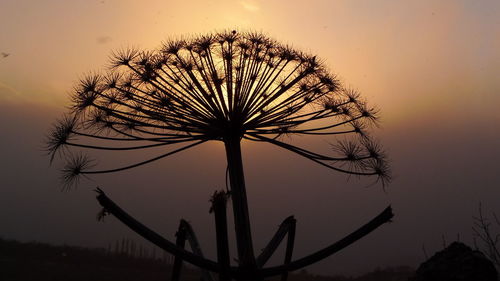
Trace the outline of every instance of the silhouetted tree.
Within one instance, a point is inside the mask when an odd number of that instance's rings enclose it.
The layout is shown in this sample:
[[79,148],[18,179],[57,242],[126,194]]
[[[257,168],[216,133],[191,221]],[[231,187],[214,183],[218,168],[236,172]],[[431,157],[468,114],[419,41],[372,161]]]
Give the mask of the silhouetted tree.
[[474,221],[473,232],[474,242],[476,249],[483,252],[494,264],[497,270],[500,270],[500,233],[497,231],[500,226],[500,221],[496,214],[493,211],[490,218],[484,214],[483,208],[480,202],[478,209],[478,215],[473,217]]
[[[66,188],[76,185],[81,176],[117,172],[144,165],[208,141],[222,141],[225,145],[230,183],[230,196],[233,206],[239,266],[245,272],[254,272],[262,266],[254,255],[248,210],[240,144],[242,139],[269,143],[288,150],[335,171],[358,176],[373,176],[384,185],[390,180],[386,159],[379,146],[368,134],[367,128],[377,122],[377,111],[366,104],[356,91],[342,87],[336,77],[328,72],[316,56],[312,56],[276,42],[259,33],[240,33],[228,31],[186,39],[166,41],[159,51],[120,50],[112,55],[110,73],[105,75],[90,75],[82,79],[72,95],[72,111],[55,125],[48,141],[48,149],[52,158],[61,151],[67,161],[62,177]],[[166,147],[162,154],[124,166],[107,169],[95,169],[92,160],[83,153],[71,153],[69,148],[124,151],[141,149]],[[279,136],[304,135],[329,136],[337,140],[330,155],[321,154],[287,143]],[[282,232],[282,237],[296,225],[290,219]],[[386,210],[385,223],[390,212]],[[268,258],[261,258],[261,264]]]

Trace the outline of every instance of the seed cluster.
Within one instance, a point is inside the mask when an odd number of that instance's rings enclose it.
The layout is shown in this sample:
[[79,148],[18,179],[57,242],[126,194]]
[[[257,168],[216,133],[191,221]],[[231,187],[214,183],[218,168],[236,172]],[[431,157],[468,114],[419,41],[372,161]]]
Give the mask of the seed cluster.
[[[47,148],[52,158],[59,152],[67,152],[69,147],[78,147],[87,149],[132,150],[183,143],[189,144],[151,159],[120,168],[104,170],[90,170],[89,158],[78,155],[67,154],[69,160],[63,177],[68,186],[76,184],[79,175],[120,171],[148,163],[209,140],[223,140],[236,136],[250,140],[268,142],[297,153],[331,169],[355,175],[374,175],[385,184],[390,178],[387,163],[379,145],[368,136],[367,128],[377,122],[377,112],[362,101],[356,91],[343,88],[335,76],[328,73],[319,59],[272,40],[259,33],[239,33],[234,30],[190,38],[165,42],[158,51],[142,51],[128,49],[115,52],[111,57],[111,71],[105,75],[87,75],[75,88],[72,97],[72,112],[57,123],[48,138]],[[353,135],[349,141],[343,140],[332,146],[333,155],[321,155],[284,142],[280,136],[296,134],[309,135]],[[90,145],[90,138],[110,142],[109,146]],[[122,145],[135,142],[141,142],[141,145]]]

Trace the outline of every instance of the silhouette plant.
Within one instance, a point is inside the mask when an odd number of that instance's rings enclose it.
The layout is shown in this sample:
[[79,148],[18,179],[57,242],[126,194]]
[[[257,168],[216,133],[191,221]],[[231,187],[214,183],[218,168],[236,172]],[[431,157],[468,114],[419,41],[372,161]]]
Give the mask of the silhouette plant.
[[474,222],[474,226],[472,227],[473,233],[474,243],[476,250],[483,252],[493,263],[498,271],[500,269],[500,234],[496,230],[500,225],[500,220],[496,214],[492,211],[490,219],[486,214],[485,216],[481,203],[479,203],[478,210],[478,215],[473,217]]
[[[221,141],[225,144],[230,190],[226,197],[217,192],[213,198],[213,210],[216,218],[219,263],[204,259],[195,240],[191,245],[196,254],[183,250],[184,242],[179,240],[176,245],[160,237],[129,216],[115,204],[100,190],[98,198],[103,208],[103,214],[110,213],[157,245],[177,256],[180,261],[185,260],[206,270],[220,273],[221,280],[239,279],[251,281],[280,273],[286,280],[286,273],[310,264],[335,252],[365,235],[391,218],[392,213],[389,207],[372,221],[341,241],[308,257],[291,262],[296,221],[291,217],[286,220],[260,256],[255,258],[252,241],[240,144],[244,140],[269,143],[290,151],[335,171],[357,176],[372,176],[384,185],[389,182],[390,176],[386,158],[379,145],[368,135],[367,128],[377,123],[377,111],[366,104],[356,91],[342,87],[336,77],[328,72],[318,58],[281,44],[259,33],[241,33],[227,31],[188,39],[166,41],[159,51],[120,50],[112,55],[110,73],[105,75],[93,74],[82,79],[72,94],[72,111],[56,124],[47,141],[51,162],[58,153],[68,159],[62,176],[66,189],[76,185],[81,176],[117,172],[144,165],[208,141]],[[155,157],[128,165],[109,169],[94,169],[94,163],[84,154],[71,152],[71,148],[121,151],[146,149],[157,147],[172,147]],[[336,141],[329,155],[317,153],[284,141],[283,135],[310,135],[334,137]],[[228,196],[232,201],[239,266],[231,267],[229,263],[224,205]],[[262,268],[286,234],[288,234],[287,252],[284,266]],[[178,231],[186,228],[185,221]],[[184,235],[187,240],[194,235]]]

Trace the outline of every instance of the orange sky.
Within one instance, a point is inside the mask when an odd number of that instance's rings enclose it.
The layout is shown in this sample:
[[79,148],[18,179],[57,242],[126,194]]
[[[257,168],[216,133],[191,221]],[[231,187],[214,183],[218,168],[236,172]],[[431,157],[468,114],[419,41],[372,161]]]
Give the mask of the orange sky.
[[458,107],[473,105],[476,109],[500,102],[498,95],[500,70],[500,35],[499,4],[495,1],[480,1],[481,4],[468,1],[315,1],[309,4],[303,1],[115,1],[8,1],[3,1],[0,13],[0,51],[11,55],[0,60],[0,101],[29,99],[35,102],[65,104],[67,93],[82,74],[103,69],[111,51],[126,46],[137,46],[141,48],[156,48],[164,38],[201,33],[230,28],[260,30],[279,40],[315,54],[326,61],[331,70],[339,75],[345,83],[361,90],[368,99],[384,108],[384,116],[393,121],[402,118],[421,118],[423,112],[435,113],[442,110],[443,106]]
[[[337,185],[331,193],[330,173],[308,162],[292,161],[282,165],[289,155],[263,146],[244,154],[249,186],[272,186],[272,188],[249,189],[250,207],[254,206],[254,218],[267,218],[255,230],[258,237],[271,235],[273,228],[292,211],[300,218],[310,215],[324,222],[331,219],[330,213],[342,228],[312,236],[299,232],[311,241],[329,242],[331,233],[337,237],[354,228],[390,202],[395,206],[397,222],[333,261],[343,265],[351,264],[350,272],[361,266],[365,271],[380,262],[416,264],[420,257],[422,244],[429,244],[428,252],[438,247],[442,234],[455,236],[458,231],[470,230],[470,218],[478,200],[488,201],[499,196],[498,186],[500,179],[494,165],[500,155],[498,146],[500,117],[500,1],[258,1],[221,1],[45,0],[3,0],[0,4],[0,54],[0,76],[0,131],[6,132],[0,141],[4,161],[0,167],[8,187],[0,190],[10,197],[32,202],[41,206],[50,205],[45,212],[20,210],[13,199],[3,202],[0,193],[0,217],[7,235],[22,239],[59,240],[56,234],[36,230],[38,224],[27,221],[32,216],[39,217],[40,223],[60,215],[59,205],[69,209],[68,214],[84,220],[97,209],[91,196],[81,190],[60,195],[30,187],[31,195],[22,191],[32,182],[53,186],[57,179],[56,170],[48,167],[39,150],[43,132],[68,103],[67,96],[73,86],[85,73],[104,70],[111,52],[122,47],[133,46],[145,49],[158,47],[163,39],[224,29],[251,29],[264,32],[276,39],[317,55],[347,85],[359,89],[370,103],[380,107],[383,119],[382,126],[377,132],[394,162],[395,181],[386,194],[379,189],[347,188]],[[117,196],[148,219],[158,209],[177,218],[184,216],[182,200],[191,200],[190,218],[201,228],[212,225],[206,206],[194,202],[206,203],[214,185],[223,182],[224,165],[218,157],[223,151],[209,146],[132,173],[123,182],[123,190],[113,190]],[[161,203],[155,186],[148,195],[131,185],[140,183],[139,178],[149,178],[161,182],[161,176],[181,175],[188,166],[195,169],[209,187],[202,193],[194,193],[200,183],[191,178],[178,182],[172,193],[162,196],[173,205]],[[102,227],[111,233],[120,227],[116,224],[96,227],[93,221],[74,225],[68,217],[60,233],[90,231],[94,237],[101,235]],[[381,252],[383,247],[394,243],[406,243],[408,251],[380,257],[367,255],[363,261],[356,258],[358,253]],[[323,230],[315,220],[301,219],[299,229]],[[32,169],[32,176],[21,180],[8,176],[17,174],[20,169]],[[92,238],[70,237],[65,242],[92,245]],[[339,268],[332,269],[324,262],[315,270],[329,273],[342,272]],[[173,233],[177,222],[161,224],[168,233]],[[287,199],[277,207],[261,199],[266,196],[268,200]],[[300,244],[296,253],[310,252],[309,244]],[[27,219],[23,229],[11,217]],[[174,173],[161,167],[175,162]],[[352,222],[337,213],[353,213]],[[309,179],[314,179],[314,187],[303,190]],[[354,179],[345,184],[351,188],[358,184]],[[213,237],[206,233],[205,244],[210,244]],[[98,182],[111,185],[111,180],[104,178]],[[207,161],[196,160],[200,151]],[[363,202],[362,209],[349,202]],[[38,163],[29,167],[21,166],[28,162]],[[18,145],[21,139],[27,146]],[[142,203],[134,198],[144,198]]]

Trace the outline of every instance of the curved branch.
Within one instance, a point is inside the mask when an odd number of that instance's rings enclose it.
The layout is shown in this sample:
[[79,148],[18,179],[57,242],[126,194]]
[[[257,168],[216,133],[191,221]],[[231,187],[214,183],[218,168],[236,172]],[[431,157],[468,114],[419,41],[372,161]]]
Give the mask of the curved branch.
[[[77,131],[72,131],[73,134],[85,137],[113,141],[123,141],[125,142],[130,141],[134,141],[138,142],[143,141],[166,142],[174,140],[179,140],[191,138],[193,137],[189,135],[170,134],[168,135],[166,134],[162,137],[157,137],[153,138],[147,137],[141,137],[127,133],[118,129],[113,126],[108,127],[117,133],[127,137],[128,138],[113,137],[97,135],[90,134]],[[119,124],[116,123],[112,125]]]
[[266,277],[278,275],[284,272],[297,270],[322,260],[352,244],[370,233],[383,224],[389,222],[393,217],[392,209],[390,205],[387,208],[369,222],[361,227],[357,230],[342,239],[323,249],[312,254],[294,261],[288,264],[262,269],[261,276]]
[[213,261],[194,254],[178,247],[177,245],[164,238],[141,223],[128,214],[117,205],[108,197],[105,194],[101,189],[97,189],[98,195],[96,198],[105,211],[111,214],[137,233],[152,243],[173,255],[178,256],[183,260],[201,268],[211,271],[216,272],[220,271],[219,265]]
[[279,245],[287,234],[294,232],[296,221],[293,216],[289,216],[282,222],[279,228],[275,234],[264,249],[262,250],[261,254],[257,257],[256,261],[258,266],[261,267],[266,263],[276,250]]
[[[196,255],[204,258],[204,256],[196,236],[194,231],[189,223],[185,220],[181,218],[180,224],[178,230],[176,234],[176,245],[184,249],[186,240],[189,242],[192,252]],[[180,276],[180,272],[182,267],[182,260],[179,256],[175,256],[175,258],[172,272],[172,276],[171,281],[178,281]],[[213,281],[212,277],[208,271],[202,269],[203,281]]]
[[181,151],[200,144],[207,141],[208,140],[201,140],[197,142],[180,148],[170,152],[161,155],[141,162],[127,166],[108,170],[86,171],[82,171],[79,173],[84,174],[94,174],[109,173],[121,171],[129,169],[143,165],[160,159],[171,155]]
[[174,141],[164,142],[152,144],[137,146],[119,147],[108,147],[102,146],[88,145],[76,143],[68,142],[66,142],[66,145],[72,146],[89,149],[104,150],[124,151],[125,150],[134,150],[147,148],[151,148],[168,145],[184,142],[189,141],[193,141],[191,140],[181,140],[177,141]]
[[[361,172],[343,169],[331,165],[321,161],[351,161],[350,159],[345,157],[341,158],[335,158],[326,156],[311,152],[307,150],[288,144],[272,139],[265,137],[261,135],[252,133],[248,133],[248,135],[254,138],[249,138],[248,136],[244,136],[244,138],[255,141],[265,141],[283,148],[298,154],[310,160],[330,169],[340,172],[352,175],[367,176],[380,175],[377,171],[367,172]],[[370,156],[358,158],[357,160],[364,160],[372,157]]]
[[[325,161],[345,161],[349,159],[345,157],[331,157],[316,153],[296,146],[279,141],[273,138],[273,139],[265,137],[259,134],[250,133],[248,134],[257,139],[252,139],[250,140],[259,141],[263,141],[268,142],[296,153],[302,156],[312,160]],[[342,169],[338,171],[343,171]]]

